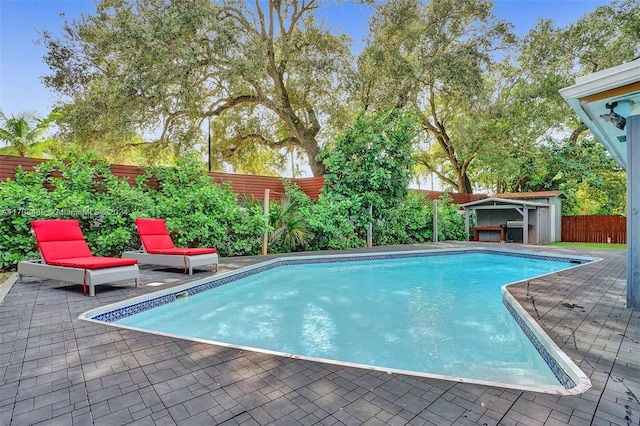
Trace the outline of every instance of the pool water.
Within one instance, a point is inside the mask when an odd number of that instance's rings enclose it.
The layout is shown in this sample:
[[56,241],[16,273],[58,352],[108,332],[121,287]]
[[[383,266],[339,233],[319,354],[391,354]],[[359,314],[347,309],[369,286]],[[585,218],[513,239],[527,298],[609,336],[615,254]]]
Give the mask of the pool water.
[[235,346],[337,362],[505,383],[558,385],[558,380],[504,305],[501,290],[503,285],[576,266],[571,263],[482,253],[471,253],[366,261],[354,261],[278,266],[260,273],[123,318],[115,322],[119,325]]

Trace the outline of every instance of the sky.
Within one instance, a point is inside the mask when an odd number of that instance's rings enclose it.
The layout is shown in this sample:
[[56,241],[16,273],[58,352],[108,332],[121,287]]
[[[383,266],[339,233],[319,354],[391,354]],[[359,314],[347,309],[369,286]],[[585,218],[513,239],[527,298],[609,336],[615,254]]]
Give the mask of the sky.
[[[95,10],[94,0],[0,0],[0,108],[6,116],[19,115],[28,112],[44,117],[51,111],[58,97],[43,85],[41,77],[51,72],[42,60],[46,52],[43,46],[35,43],[40,37],[40,32],[45,29],[55,34],[60,33],[64,21],[61,14],[72,20],[78,18],[82,14],[92,14]],[[597,6],[611,3],[606,0],[495,0],[494,14],[512,23],[518,33],[525,33],[534,26],[539,18],[551,18],[559,27],[572,23],[585,14],[595,10]],[[344,31],[351,35],[356,49],[364,44],[367,31],[367,22],[371,12],[370,7],[358,5],[354,2],[336,2],[325,1],[320,16],[332,29]]]

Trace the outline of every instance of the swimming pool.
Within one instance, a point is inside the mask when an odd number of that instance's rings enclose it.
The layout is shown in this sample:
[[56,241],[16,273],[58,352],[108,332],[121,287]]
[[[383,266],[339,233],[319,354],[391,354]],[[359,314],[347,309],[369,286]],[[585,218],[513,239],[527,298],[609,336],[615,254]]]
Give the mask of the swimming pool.
[[529,253],[474,249],[386,253],[371,255],[324,256],[277,259],[232,273],[91,311],[80,318],[156,333],[288,356],[430,377],[437,377],[563,394],[584,391],[590,386],[586,377],[546,336],[501,286],[506,284],[572,267],[594,259],[561,257]]

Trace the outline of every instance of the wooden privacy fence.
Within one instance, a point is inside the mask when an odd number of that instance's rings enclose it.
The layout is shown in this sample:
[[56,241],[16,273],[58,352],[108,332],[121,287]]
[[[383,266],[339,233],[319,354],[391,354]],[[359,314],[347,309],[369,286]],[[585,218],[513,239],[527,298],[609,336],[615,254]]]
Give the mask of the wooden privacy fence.
[[562,216],[562,224],[561,241],[566,242],[605,243],[626,244],[626,217],[615,215],[586,215],[582,216]]
[[[232,189],[236,194],[254,197],[263,200],[265,189],[270,189],[270,199],[280,199],[285,192],[282,180],[284,179],[296,184],[312,199],[317,199],[324,182],[323,176],[308,178],[287,179],[278,177],[207,172],[214,182],[219,184],[230,182]],[[0,180],[14,179],[19,165],[25,170],[31,171],[40,164],[49,160],[14,156],[0,155]],[[141,175],[145,172],[144,168],[134,166],[111,164],[110,168],[113,175],[122,178],[126,178],[132,186],[136,177]],[[148,186],[158,188],[158,182],[153,176],[148,182]],[[56,177],[61,177],[60,171],[55,171],[51,174]]]
[[[218,172],[207,172],[214,182],[219,184],[230,182],[233,190],[236,194],[250,196],[262,200],[266,189],[270,189],[270,199],[280,200],[284,194],[283,179],[296,184],[313,200],[317,200],[321,189],[324,185],[324,176],[294,179],[277,177],[222,173]],[[31,171],[40,164],[50,160],[6,155],[0,155],[0,180],[14,179],[19,165],[26,171]],[[126,178],[132,186],[136,177],[141,175],[145,172],[144,168],[126,165],[111,164],[110,168],[113,175],[122,178]],[[466,194],[450,193],[453,204],[462,204],[487,198],[486,194]],[[433,200],[441,197],[444,193],[438,191],[412,190]],[[159,183],[153,176],[147,183],[150,187],[157,188]],[[55,177],[61,177],[60,171],[55,171],[51,174]]]

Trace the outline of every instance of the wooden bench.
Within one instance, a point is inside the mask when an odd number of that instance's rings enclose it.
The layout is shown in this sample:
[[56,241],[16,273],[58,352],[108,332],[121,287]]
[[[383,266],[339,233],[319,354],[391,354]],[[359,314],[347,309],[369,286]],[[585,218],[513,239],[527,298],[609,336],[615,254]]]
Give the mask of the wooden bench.
[[485,231],[496,231],[500,232],[500,241],[506,241],[506,231],[505,227],[501,226],[475,226],[474,229],[474,241],[495,241],[493,240],[480,240],[479,236],[480,232]]

